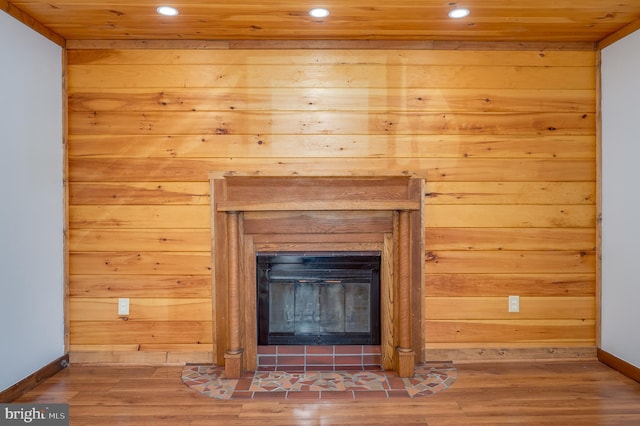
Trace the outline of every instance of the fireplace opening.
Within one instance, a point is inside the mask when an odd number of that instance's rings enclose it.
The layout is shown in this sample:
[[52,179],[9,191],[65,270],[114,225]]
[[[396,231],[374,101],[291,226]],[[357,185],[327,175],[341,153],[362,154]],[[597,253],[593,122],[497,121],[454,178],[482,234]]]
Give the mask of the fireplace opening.
[[315,253],[261,252],[256,255],[257,291],[258,345],[380,345],[380,252],[319,252]]

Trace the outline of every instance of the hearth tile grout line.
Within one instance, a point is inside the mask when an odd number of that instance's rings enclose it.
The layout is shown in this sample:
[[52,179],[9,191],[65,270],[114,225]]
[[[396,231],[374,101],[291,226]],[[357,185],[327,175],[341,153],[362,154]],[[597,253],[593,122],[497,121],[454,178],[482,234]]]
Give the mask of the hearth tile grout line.
[[[306,370],[309,369],[329,369],[327,368],[340,369],[342,368],[367,370],[379,368],[381,364],[381,357],[379,345],[348,345],[354,351],[345,350],[343,354],[338,348],[339,345],[323,345],[324,349],[331,347],[331,353],[309,353],[309,347],[314,345],[287,346],[289,345],[274,345],[274,353],[260,353],[260,348],[258,348],[258,366],[267,369],[297,368]],[[280,346],[285,346],[289,349],[284,353],[280,353]],[[273,359],[272,363],[264,362],[260,362],[264,359]],[[320,360],[330,357],[331,362],[323,362]],[[347,361],[348,357],[352,359],[357,358],[357,362]],[[294,362],[295,358],[302,359],[302,362]],[[299,348],[299,350],[292,350],[293,347]],[[367,362],[367,359],[374,360]]]

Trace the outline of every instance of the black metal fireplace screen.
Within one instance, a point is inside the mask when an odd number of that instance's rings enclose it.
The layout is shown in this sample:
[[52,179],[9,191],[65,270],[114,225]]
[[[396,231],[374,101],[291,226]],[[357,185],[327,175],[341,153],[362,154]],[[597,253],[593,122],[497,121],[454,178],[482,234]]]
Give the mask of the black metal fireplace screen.
[[305,345],[380,344],[380,252],[322,252],[318,253],[257,253],[258,331],[258,345]]

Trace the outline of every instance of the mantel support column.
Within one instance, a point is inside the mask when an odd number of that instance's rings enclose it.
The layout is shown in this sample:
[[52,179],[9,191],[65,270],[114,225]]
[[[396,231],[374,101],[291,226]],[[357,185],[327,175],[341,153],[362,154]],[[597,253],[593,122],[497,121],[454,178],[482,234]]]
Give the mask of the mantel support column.
[[227,303],[229,323],[228,324],[228,348],[224,356],[225,360],[225,378],[230,379],[236,379],[241,378],[243,371],[243,349],[240,342],[240,305],[239,282],[239,264],[240,260],[239,251],[239,212],[235,211],[229,211],[227,215],[228,269],[228,299]]
[[404,378],[413,377],[415,365],[415,353],[412,347],[411,336],[411,268],[410,264],[411,260],[411,255],[410,212],[405,210],[399,211],[398,240],[398,308],[399,334],[398,338],[397,357],[398,375]]

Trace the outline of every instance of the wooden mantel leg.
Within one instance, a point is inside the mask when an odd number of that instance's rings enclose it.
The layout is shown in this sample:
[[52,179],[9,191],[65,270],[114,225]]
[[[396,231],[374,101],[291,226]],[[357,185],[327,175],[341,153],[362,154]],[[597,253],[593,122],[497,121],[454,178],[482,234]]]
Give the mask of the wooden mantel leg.
[[230,211],[227,216],[228,220],[227,225],[228,253],[228,310],[229,326],[228,330],[229,346],[225,354],[225,378],[230,379],[236,379],[241,378],[243,371],[243,349],[240,342],[240,311],[239,278],[239,213],[235,211]]
[[399,332],[397,354],[398,375],[404,378],[413,377],[415,366],[415,354],[412,347],[411,336],[411,284],[410,279],[411,275],[410,264],[411,259],[410,246],[410,211],[399,211],[399,220],[398,277],[398,289],[399,305],[398,303]]

